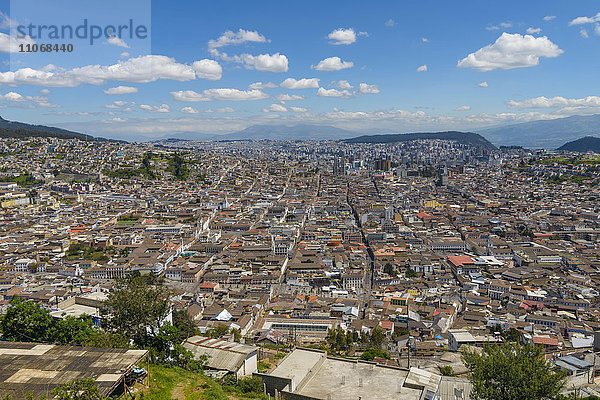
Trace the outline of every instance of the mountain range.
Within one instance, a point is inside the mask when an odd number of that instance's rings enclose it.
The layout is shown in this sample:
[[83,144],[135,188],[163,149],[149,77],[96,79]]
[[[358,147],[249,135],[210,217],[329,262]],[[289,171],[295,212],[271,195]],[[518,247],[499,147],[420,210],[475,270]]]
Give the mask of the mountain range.
[[579,152],[583,153],[590,152],[600,153],[600,137],[587,136],[567,143],[557,149],[557,150],[562,151],[566,151]]
[[102,138],[58,128],[41,125],[36,125],[13,121],[6,120],[0,117],[0,137],[5,138],[41,137],[54,137],[64,139],[76,139],[92,141],[105,141],[110,140]]
[[476,133],[469,132],[448,131],[444,132],[413,133],[399,134],[375,135],[366,135],[344,140],[347,143],[393,143],[410,141],[415,140],[425,140],[430,139],[449,140],[456,141],[463,144],[467,144],[486,149],[495,149],[495,146],[482,136]]
[[593,136],[600,137],[600,114],[580,116],[572,116],[558,119],[534,121],[496,127],[485,129],[474,130],[496,145],[516,145],[528,148],[538,148],[555,149],[567,142],[587,136]]

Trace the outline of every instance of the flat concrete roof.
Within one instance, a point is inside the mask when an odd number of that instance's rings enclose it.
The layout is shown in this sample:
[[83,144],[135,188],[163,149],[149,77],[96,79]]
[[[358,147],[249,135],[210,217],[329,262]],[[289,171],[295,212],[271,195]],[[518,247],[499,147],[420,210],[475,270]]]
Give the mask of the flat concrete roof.
[[379,400],[401,399],[406,400],[419,400],[423,390],[402,387],[409,371],[367,363],[327,358],[325,354],[320,352],[300,349],[296,349],[285,358],[281,363],[270,375],[281,377],[290,378],[294,381],[294,393],[318,399],[329,400]]
[[146,356],[147,350],[107,349],[73,346],[59,346],[50,344],[9,342],[0,342],[0,397],[10,395],[16,399],[23,398],[27,392],[32,392],[36,398],[43,395],[49,398],[49,393],[55,386],[73,381],[78,379],[91,378],[95,380],[102,394],[109,395],[129,371]]

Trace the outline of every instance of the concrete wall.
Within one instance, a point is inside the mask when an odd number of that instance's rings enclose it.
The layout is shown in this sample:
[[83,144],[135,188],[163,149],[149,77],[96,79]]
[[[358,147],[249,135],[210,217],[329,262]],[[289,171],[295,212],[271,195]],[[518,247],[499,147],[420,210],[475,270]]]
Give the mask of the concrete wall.
[[275,391],[280,392],[290,386],[292,381],[289,378],[277,377],[267,374],[257,372],[252,375],[262,378],[266,388],[266,392],[272,396],[275,396]]
[[299,394],[284,391],[282,392],[281,393],[281,399],[284,400],[321,400],[321,399],[314,397],[307,396]]
[[300,391],[310,380],[320,369],[323,364],[327,358],[327,356],[324,352],[321,357],[309,371],[295,386],[296,387],[290,388],[295,391]]

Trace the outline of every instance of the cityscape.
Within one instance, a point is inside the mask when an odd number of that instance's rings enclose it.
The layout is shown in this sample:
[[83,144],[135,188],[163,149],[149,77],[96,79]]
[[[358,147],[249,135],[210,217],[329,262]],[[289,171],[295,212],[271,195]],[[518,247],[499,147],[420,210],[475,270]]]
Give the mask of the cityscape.
[[[179,45],[173,45],[173,58],[156,54],[164,45],[161,24],[186,13],[169,9],[164,1],[144,1],[115,11],[130,16],[129,37],[84,21],[90,37],[64,41],[73,21],[59,18],[64,48],[44,47],[52,67],[41,51],[43,6],[33,0],[13,3],[0,11],[0,55],[8,55],[0,79],[0,400],[43,400],[171,399],[180,400],[586,400],[600,399],[600,102],[596,80],[583,82],[600,61],[596,54],[578,71],[579,44],[600,41],[600,15],[597,3],[533,2],[520,12],[493,9],[487,14],[472,3],[479,16],[480,41],[497,40],[452,62],[450,74],[468,73],[470,78],[434,77],[452,82],[428,108],[421,102],[437,84],[405,87],[415,100],[410,112],[390,92],[405,79],[386,73],[379,56],[353,64],[334,55],[300,70],[293,66],[311,45],[301,44],[288,57],[280,53],[253,55],[253,45],[277,45],[272,24],[265,22],[266,37],[255,12],[275,3],[265,1],[242,5],[244,26],[257,26],[257,32],[233,26],[229,15],[214,19],[203,35],[226,32],[205,42],[206,59],[185,61]],[[366,11],[360,3],[351,1],[342,19],[314,17],[321,46],[347,58],[346,49],[411,26],[407,15],[421,16],[429,6],[381,4],[381,10]],[[444,38],[424,20],[424,33],[415,34],[409,55]],[[247,89],[202,87],[197,79],[228,86],[236,73],[250,78]],[[412,71],[419,78],[434,72],[443,55]],[[96,58],[113,51],[126,52],[111,66]],[[108,7],[95,5],[97,21],[107,24]],[[448,101],[460,80],[469,79],[468,87]],[[572,55],[568,74],[556,63]],[[320,102],[326,97],[340,100],[329,110]],[[221,4],[205,12],[221,16]],[[464,4],[451,9],[458,15],[468,7]],[[333,77],[349,68],[355,75]],[[152,54],[136,54],[146,50],[152,38]],[[514,84],[529,79],[518,92]],[[302,23],[311,18],[298,10]],[[292,13],[292,3],[279,6]],[[71,18],[82,17],[75,6]]]

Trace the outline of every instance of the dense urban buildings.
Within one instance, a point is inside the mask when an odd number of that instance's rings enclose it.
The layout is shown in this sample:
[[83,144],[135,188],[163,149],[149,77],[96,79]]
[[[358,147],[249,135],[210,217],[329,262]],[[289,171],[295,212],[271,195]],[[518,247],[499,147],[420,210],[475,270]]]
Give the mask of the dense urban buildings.
[[[133,273],[159,275],[170,290],[171,309],[185,311],[199,332],[183,345],[197,355],[210,354],[207,368],[217,375],[260,376],[269,395],[295,399],[384,399],[468,399],[471,388],[460,350],[511,340],[543,346],[547,359],[568,374],[566,389],[598,395],[594,381],[600,362],[594,354],[600,346],[600,162],[599,155],[534,151],[521,148],[486,149],[446,140],[422,140],[384,144],[354,144],[335,141],[244,141],[222,142],[169,141],[139,144],[47,138],[0,139],[0,311],[4,312],[14,299],[30,300],[49,310],[55,319],[89,314],[100,328],[106,316],[101,310],[116,281]],[[222,328],[219,338],[203,337]],[[0,348],[0,356],[7,357],[9,346]]]

